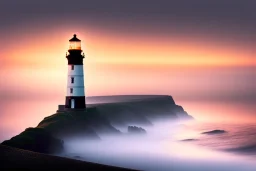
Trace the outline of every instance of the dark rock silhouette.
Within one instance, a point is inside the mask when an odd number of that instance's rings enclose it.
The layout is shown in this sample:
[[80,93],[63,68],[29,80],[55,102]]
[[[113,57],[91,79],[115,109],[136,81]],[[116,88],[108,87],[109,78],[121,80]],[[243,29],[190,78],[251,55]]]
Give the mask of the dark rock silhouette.
[[250,154],[255,155],[256,149],[256,143],[252,144],[236,147],[227,149],[225,149],[225,151],[237,153],[246,154]]
[[130,133],[135,134],[133,133],[138,134],[146,134],[146,130],[140,127],[132,126],[128,126],[128,133]]
[[197,141],[199,139],[182,139],[184,140],[180,140],[185,142],[188,141]]
[[[167,120],[192,119],[192,117],[186,113],[181,106],[176,105],[172,97],[171,96],[155,95],[142,96],[139,95],[135,96],[107,96],[93,97],[94,101],[103,102],[105,103],[87,104],[86,110],[69,110],[64,108],[63,105],[59,105],[59,110],[54,114],[44,118],[44,120],[40,122],[36,128],[30,128],[19,135],[15,136],[11,140],[3,142],[3,144],[15,147],[43,153],[51,153],[63,148],[61,141],[52,137],[52,136],[64,140],[72,138],[77,138],[96,139],[100,140],[100,136],[103,134],[122,134],[116,127],[126,127],[130,125],[135,125],[139,126],[144,125],[153,125],[153,122],[160,120]],[[137,127],[128,127],[128,132],[133,133],[143,133],[147,132],[143,128]],[[103,101],[108,99],[109,97],[110,101]]]
[[171,96],[161,95],[130,95],[126,96],[109,96],[87,97],[88,101],[93,98],[93,102],[97,102],[99,103],[88,105],[89,106],[93,106],[97,108],[100,113],[110,121],[112,125],[117,127],[122,126],[126,127],[132,124],[142,126],[147,125],[153,125],[153,122],[160,120],[164,120],[169,119],[173,120],[186,119],[194,119],[180,106],[175,104],[174,100]]
[[79,156],[74,156],[74,158],[79,159],[83,158]]
[[37,170],[45,171],[46,170],[54,170],[54,169],[58,170],[63,169],[61,170],[80,171],[130,171],[133,169],[127,169],[119,167],[111,166],[83,161],[76,159],[70,159],[68,158],[49,155],[39,153],[21,149],[10,147],[11,146],[0,145],[0,156],[1,162],[0,169],[1,171],[24,170],[28,171]]
[[214,130],[210,131],[202,132],[202,134],[214,135],[215,134],[222,134],[227,132],[224,130]]
[[55,136],[63,139],[77,137],[84,137],[92,139],[100,139],[99,134],[108,133],[120,134],[120,131],[113,127],[108,120],[99,113],[97,109],[92,107],[93,108],[89,108],[85,111],[81,110],[77,110],[62,112],[57,113],[48,117],[44,118],[44,120],[39,123],[37,127],[46,129],[50,132]]
[[3,144],[1,145],[5,145],[18,148],[32,151],[36,152],[45,153],[57,153],[62,152],[63,148],[63,141],[55,138],[47,131],[45,129],[39,128],[27,128],[27,129],[18,135],[14,137],[1,143]]

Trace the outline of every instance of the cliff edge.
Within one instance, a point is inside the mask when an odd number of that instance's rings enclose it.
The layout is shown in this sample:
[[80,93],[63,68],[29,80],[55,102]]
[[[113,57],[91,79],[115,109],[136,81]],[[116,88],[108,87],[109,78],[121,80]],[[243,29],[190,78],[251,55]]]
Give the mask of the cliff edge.
[[[45,153],[53,153],[62,149],[63,149],[63,141],[72,138],[100,139],[101,135],[106,134],[119,134],[123,133],[117,129],[123,127],[127,128],[128,125],[141,126],[153,126],[155,122],[163,120],[187,120],[192,118],[182,107],[176,104],[171,96],[153,95],[136,95],[130,96],[105,96],[87,97],[87,106],[86,110],[65,109],[61,105],[56,113],[43,119],[36,128],[30,128],[25,130],[25,131],[9,140],[3,142],[2,144],[9,146]],[[43,142],[43,145],[39,142]]]

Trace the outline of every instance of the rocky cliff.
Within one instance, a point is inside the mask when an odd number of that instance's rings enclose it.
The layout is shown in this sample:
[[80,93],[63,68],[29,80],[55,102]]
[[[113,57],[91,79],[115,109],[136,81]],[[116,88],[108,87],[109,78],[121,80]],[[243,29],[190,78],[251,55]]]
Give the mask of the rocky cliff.
[[109,120],[113,126],[124,126],[126,127],[131,124],[134,125],[153,125],[153,123],[159,120],[166,119],[176,120],[187,119],[193,119],[181,106],[175,104],[174,100],[171,96],[157,95],[136,95],[132,96],[130,95],[128,96],[112,96],[108,100],[108,96],[89,97],[86,101],[92,101],[95,103],[88,106],[96,107],[100,114]]
[[[168,119],[172,120],[193,119],[182,107],[176,104],[171,96],[150,96],[105,96],[91,97],[87,98],[87,110],[59,110],[54,114],[44,118],[44,120],[39,123],[35,130],[27,129],[22,133],[7,141],[3,142],[4,144],[33,151],[44,152],[41,148],[41,143],[42,141],[48,153],[54,152],[62,148],[62,144],[58,144],[58,143],[70,138],[74,138],[100,139],[100,136],[104,134],[121,134],[121,132],[117,129],[121,127],[126,127],[130,125],[139,126],[147,125],[148,126],[153,126],[156,121],[163,119],[166,121]],[[56,149],[52,148],[56,145]]]

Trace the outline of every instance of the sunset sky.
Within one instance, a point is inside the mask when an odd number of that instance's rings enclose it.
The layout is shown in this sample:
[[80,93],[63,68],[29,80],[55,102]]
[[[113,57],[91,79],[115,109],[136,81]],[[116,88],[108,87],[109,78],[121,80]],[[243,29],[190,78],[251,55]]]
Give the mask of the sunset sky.
[[[30,99],[56,99],[60,104],[64,102],[66,91],[67,61],[65,55],[68,49],[68,41],[75,32],[82,41],[82,48],[86,56],[84,63],[86,96],[121,94],[165,94],[172,95],[178,104],[182,104],[188,111],[199,107],[186,107],[187,102],[211,102],[239,104],[254,104],[256,99],[256,52],[255,48],[256,42],[256,1],[252,0],[171,0],[161,1],[143,0],[139,1],[113,0],[104,1],[92,0],[64,0],[60,1],[50,0],[37,1],[33,0],[0,0],[0,35],[1,55],[0,72],[1,80],[0,89],[1,100],[18,100],[22,101]],[[251,108],[247,118],[256,118],[255,108]],[[198,117],[207,117],[195,112],[191,112]],[[9,114],[0,114],[2,118]],[[212,110],[210,117],[215,115]]]

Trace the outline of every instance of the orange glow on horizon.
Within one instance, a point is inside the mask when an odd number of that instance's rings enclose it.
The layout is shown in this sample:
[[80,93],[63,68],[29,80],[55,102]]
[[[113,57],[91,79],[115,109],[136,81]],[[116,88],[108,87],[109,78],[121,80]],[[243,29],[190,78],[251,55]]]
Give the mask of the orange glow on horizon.
[[[209,42],[205,43],[203,39],[199,42],[188,39],[185,41],[176,37],[172,38],[168,41],[159,39],[153,39],[149,41],[147,39],[131,37],[121,37],[105,35],[84,35],[82,34],[77,36],[82,40],[82,49],[86,55],[86,62],[91,63],[126,65],[133,65],[157,67],[160,66],[202,67],[235,66],[256,66],[256,60],[253,59],[252,52],[237,48],[232,49],[218,44],[214,42],[210,43]],[[12,44],[14,46],[4,51],[4,64],[1,65],[9,66],[10,64],[13,66],[21,65],[30,66],[35,65],[39,67],[51,67],[65,62],[65,54],[68,49],[68,39],[64,39],[73,35],[64,36],[60,39],[59,37],[53,37],[50,42],[44,35],[38,35],[33,43],[28,39],[20,40],[25,42],[18,45]]]

